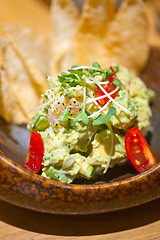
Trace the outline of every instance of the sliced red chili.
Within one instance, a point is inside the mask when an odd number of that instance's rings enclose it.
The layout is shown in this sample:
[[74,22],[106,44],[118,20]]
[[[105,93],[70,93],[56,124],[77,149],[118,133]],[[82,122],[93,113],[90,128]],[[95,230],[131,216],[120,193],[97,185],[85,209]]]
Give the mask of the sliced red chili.
[[[110,82],[104,86],[103,87],[106,92],[109,93],[115,90],[116,88],[117,87],[113,84],[113,80],[116,78],[112,77],[109,77],[106,79]],[[108,99],[110,98],[106,97],[98,100],[96,101],[101,105],[103,105],[110,100]],[[105,95],[103,91],[99,88],[98,88],[97,92],[95,94],[95,98],[102,96],[104,96]],[[116,97],[117,93],[116,91],[115,93],[111,94],[111,97],[114,99]],[[116,74],[113,68],[111,66],[110,68],[114,74],[115,77],[116,75]]]
[[114,76],[116,76],[116,72],[114,70],[112,66],[110,67],[110,71],[111,69],[114,74]]

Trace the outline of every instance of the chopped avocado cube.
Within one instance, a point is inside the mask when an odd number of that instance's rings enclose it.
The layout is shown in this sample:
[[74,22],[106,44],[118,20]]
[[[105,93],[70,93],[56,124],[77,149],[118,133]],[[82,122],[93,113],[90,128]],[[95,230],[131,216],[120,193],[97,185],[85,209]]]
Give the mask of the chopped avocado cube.
[[89,178],[91,178],[92,175],[94,170],[94,167],[86,163],[82,169],[81,167],[80,173],[86,177]]
[[61,167],[56,167],[50,166],[45,172],[47,177],[50,177],[48,178],[56,180],[66,183],[71,183],[73,181],[74,177],[69,175],[67,175],[66,176],[65,171],[62,170]]
[[47,128],[49,127],[49,123],[47,118],[47,114],[45,113],[41,110],[40,111],[36,113],[36,114],[33,118],[31,123],[28,126],[28,128],[31,132],[32,130],[37,131],[43,131]]
[[91,178],[92,175],[94,170],[94,167],[87,162],[87,158],[78,153],[74,153],[76,154],[72,154],[72,156],[75,160],[76,163],[80,166],[79,173],[85,177],[87,178]]

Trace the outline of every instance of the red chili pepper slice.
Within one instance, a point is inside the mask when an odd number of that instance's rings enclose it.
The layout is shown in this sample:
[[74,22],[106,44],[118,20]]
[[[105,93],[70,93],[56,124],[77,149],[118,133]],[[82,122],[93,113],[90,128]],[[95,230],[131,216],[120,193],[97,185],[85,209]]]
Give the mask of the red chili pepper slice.
[[43,161],[44,149],[43,139],[42,139],[40,134],[37,132],[33,131],[31,132],[30,143],[27,156],[26,161],[24,165],[24,166],[30,170],[35,173],[38,173],[41,167]]
[[138,172],[142,173],[143,172],[153,166],[156,162],[156,160],[146,140],[140,130],[136,127],[134,127],[128,131],[125,137],[125,147],[127,155],[132,164]]
[[114,76],[116,76],[116,72],[114,70],[112,66],[110,67],[110,71],[111,69],[114,74]]
[[[113,83],[114,77],[109,77],[106,79],[110,82],[103,87],[106,92],[109,93],[115,90],[116,88],[116,87]],[[100,105],[104,105],[104,104],[110,100],[108,99],[110,98],[106,97],[105,98],[97,100],[97,101]],[[98,97],[103,96],[104,94],[104,93],[99,87],[97,91],[95,94],[95,98]],[[111,97],[114,99],[116,97],[117,93],[116,91],[115,93],[111,94]],[[115,77],[116,75],[116,74],[113,68],[111,66],[110,68],[114,74]]]

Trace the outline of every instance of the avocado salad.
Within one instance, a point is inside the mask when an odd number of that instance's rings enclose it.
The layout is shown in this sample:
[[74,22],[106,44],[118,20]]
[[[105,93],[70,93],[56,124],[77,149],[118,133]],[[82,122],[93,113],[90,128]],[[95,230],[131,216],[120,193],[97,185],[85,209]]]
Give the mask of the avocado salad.
[[145,83],[138,77],[128,72],[126,68],[115,64],[111,67],[103,69],[96,61],[92,66],[82,66],[74,65],[67,72],[63,72],[58,76],[51,76],[47,77],[49,86],[49,90],[45,91],[43,95],[43,104],[36,109],[38,111],[27,126],[30,131],[34,131],[39,133],[43,141],[44,147],[44,151],[42,165],[42,171],[41,175],[48,178],[67,183],[71,183],[76,179],[91,179],[107,174],[108,168],[112,168],[116,165],[124,165],[128,160],[125,147],[125,138],[126,134],[131,128],[136,127],[145,135],[150,125],[151,111],[149,104],[150,100],[154,97],[154,92],[146,87]]

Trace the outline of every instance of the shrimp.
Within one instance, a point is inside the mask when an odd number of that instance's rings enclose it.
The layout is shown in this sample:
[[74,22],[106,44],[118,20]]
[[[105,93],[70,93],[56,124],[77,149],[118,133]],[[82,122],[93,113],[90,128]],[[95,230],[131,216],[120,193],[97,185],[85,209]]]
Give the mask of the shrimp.
[[53,96],[53,101],[50,106],[48,112],[48,120],[51,126],[54,128],[58,127],[61,123],[60,118],[62,115],[65,109],[68,109],[71,117],[76,117],[79,112],[81,111],[83,103],[83,97],[66,97],[63,95],[55,95],[57,96]]

